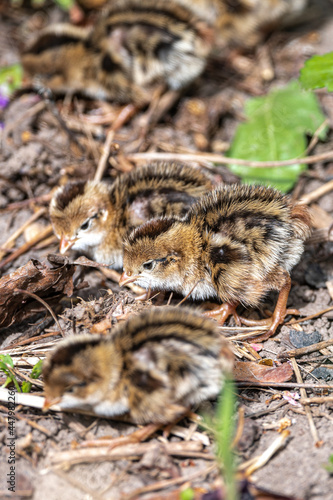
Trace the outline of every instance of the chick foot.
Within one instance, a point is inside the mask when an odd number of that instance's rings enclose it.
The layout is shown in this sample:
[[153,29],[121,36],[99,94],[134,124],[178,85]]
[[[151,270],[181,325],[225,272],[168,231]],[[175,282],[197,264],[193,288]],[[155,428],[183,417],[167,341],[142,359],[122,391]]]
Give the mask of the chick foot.
[[284,279],[284,283],[280,291],[275,309],[273,315],[269,318],[261,320],[250,320],[246,318],[240,317],[242,323],[247,326],[268,326],[269,330],[265,333],[256,337],[250,337],[252,341],[258,341],[260,342],[266,340],[272,336],[273,336],[275,332],[279,325],[283,324],[285,317],[288,313],[293,314],[299,314],[299,311],[292,309],[287,309],[286,307],[290,289],[291,287],[291,280],[289,275],[285,272]]
[[223,303],[221,306],[215,309],[207,311],[206,311],[202,314],[207,317],[212,317],[219,316],[218,321],[219,325],[223,325],[228,318],[232,315],[234,318],[237,325],[237,326],[241,326],[241,317],[237,314],[236,309],[238,305],[239,304],[235,304]]

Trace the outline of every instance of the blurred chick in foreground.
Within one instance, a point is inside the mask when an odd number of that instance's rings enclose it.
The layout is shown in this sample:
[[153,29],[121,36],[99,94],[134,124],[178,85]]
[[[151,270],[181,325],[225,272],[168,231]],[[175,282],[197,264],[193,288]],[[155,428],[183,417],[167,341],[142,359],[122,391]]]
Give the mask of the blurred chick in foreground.
[[225,375],[232,371],[233,357],[228,343],[219,333],[215,323],[185,308],[152,308],[137,316],[133,316],[126,322],[119,325],[111,332],[110,336],[78,335],[59,343],[46,360],[43,367],[46,400],[45,409],[58,402],[62,409],[81,410],[91,412],[98,416],[111,418],[120,415],[124,415],[133,422],[141,424],[150,423],[167,423],[172,422],[184,415],[192,407],[198,405],[205,400],[217,397],[223,385]]
[[[212,298],[218,299],[223,303],[217,310],[206,312],[208,316],[220,315],[221,324],[232,314],[238,324],[254,325],[263,324],[269,327],[268,336],[273,334],[286,315],[286,306],[291,284],[289,272],[299,260],[303,250],[303,243],[310,233],[310,217],[305,206],[292,204],[290,198],[273,189],[261,186],[228,185],[208,193],[197,202],[182,219],[176,217],[162,218],[149,221],[133,231],[124,242],[124,271],[119,284],[134,282],[145,288],[174,291],[201,300]],[[248,307],[258,307],[262,299],[269,290],[277,290],[279,294],[273,317],[260,321],[254,321],[238,316],[236,309],[239,304]]]
[[129,173],[122,174],[110,185],[100,182],[89,181],[85,182],[75,182],[67,184],[56,191],[50,203],[50,217],[55,233],[60,240],[60,252],[64,253],[69,249],[77,250],[86,254],[97,262],[107,264],[115,268],[122,268],[122,246],[124,237],[130,230],[155,217],[176,215],[183,216],[195,201],[199,197],[212,188],[211,182],[200,170],[178,163],[156,162],[144,167],[135,169]]

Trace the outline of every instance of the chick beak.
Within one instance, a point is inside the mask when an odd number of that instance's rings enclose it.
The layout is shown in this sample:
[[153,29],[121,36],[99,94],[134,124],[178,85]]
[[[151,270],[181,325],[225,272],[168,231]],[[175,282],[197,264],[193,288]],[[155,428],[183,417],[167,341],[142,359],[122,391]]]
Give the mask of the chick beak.
[[52,406],[59,403],[61,400],[61,398],[60,397],[52,399],[48,399],[46,396],[45,398],[42,410],[45,412]]
[[126,285],[135,281],[140,277],[137,275],[132,276],[131,273],[129,274],[126,273],[126,271],[124,271],[121,276],[119,281],[119,285],[122,286]]
[[69,240],[62,236],[60,241],[59,250],[61,254],[65,254],[67,250],[69,250],[74,244],[76,240]]

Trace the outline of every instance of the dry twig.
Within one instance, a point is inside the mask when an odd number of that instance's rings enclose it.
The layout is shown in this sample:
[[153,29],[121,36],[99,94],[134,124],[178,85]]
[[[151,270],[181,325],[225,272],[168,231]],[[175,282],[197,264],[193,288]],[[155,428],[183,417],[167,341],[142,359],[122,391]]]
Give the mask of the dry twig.
[[208,153],[179,154],[175,153],[166,153],[152,152],[128,154],[127,159],[134,162],[144,161],[161,160],[169,161],[208,162],[219,164],[229,164],[242,165],[257,168],[273,168],[290,165],[297,163],[311,164],[322,161],[327,161],[333,159],[333,151],[330,151],[316,155],[301,158],[296,158],[288,160],[278,161],[253,161],[233,158],[229,158],[220,154]]
[[284,430],[266,450],[259,457],[255,457],[240,465],[239,470],[241,471],[245,471],[245,475],[248,476],[252,475],[255,471],[264,466],[276,452],[284,446],[285,446],[287,439],[289,438],[290,432],[289,430]]
[[[309,406],[305,406],[305,412],[308,419],[310,429],[314,442],[317,447],[321,446],[324,442],[320,441],[318,433],[314,423],[313,418],[310,407]],[[298,383],[303,383],[302,377],[298,366],[295,358],[291,358],[291,361],[296,377]],[[300,388],[300,391],[302,398],[306,398],[307,396],[305,388]]]
[[125,496],[123,496],[123,500],[130,500],[134,499],[139,498],[139,496],[145,493],[156,491],[168,488],[172,486],[178,485],[184,483],[191,482],[199,477],[206,476],[216,469],[218,465],[214,464],[202,470],[197,471],[190,475],[186,477],[179,477],[157,482],[137,489],[131,493]]
[[35,245],[41,241],[53,234],[53,229],[51,225],[48,225],[46,228],[28,242],[24,244],[5,259],[0,262],[0,269],[4,268],[6,265],[13,261],[17,258],[22,255],[29,250]]

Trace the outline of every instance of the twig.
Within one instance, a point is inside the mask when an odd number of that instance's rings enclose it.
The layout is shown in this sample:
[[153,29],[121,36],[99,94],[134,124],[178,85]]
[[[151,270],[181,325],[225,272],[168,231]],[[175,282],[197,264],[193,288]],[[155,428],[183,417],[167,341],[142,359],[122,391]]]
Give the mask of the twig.
[[32,204],[36,204],[41,203],[48,202],[51,200],[52,196],[52,192],[48,193],[49,194],[38,196],[39,197],[30,198],[17,202],[12,203],[1,209],[0,208],[0,213],[3,213],[8,211],[15,210],[23,208]]
[[250,413],[248,413],[244,416],[247,418],[255,418],[271,413],[284,406],[289,403],[287,402],[289,401],[283,400],[273,407],[269,408],[265,408],[265,409]]
[[199,470],[190,475],[186,477],[182,477],[174,478],[167,480],[161,481],[139,488],[135,490],[129,494],[122,497],[123,500],[131,500],[137,498],[139,498],[142,494],[154,491],[156,491],[168,488],[172,486],[178,485],[184,483],[190,482],[202,476],[206,476],[210,473],[215,469],[217,469],[217,465],[213,464],[203,470]]
[[26,345],[28,345],[35,341],[37,341],[41,339],[53,336],[57,336],[60,332],[56,331],[54,332],[46,333],[44,334],[35,336],[28,339],[23,340],[13,344],[9,346],[4,348],[5,349],[12,349],[15,347]]
[[320,133],[328,126],[329,126],[329,120],[326,118],[320,126],[319,124],[319,126],[313,135],[307,148],[306,149],[305,153],[308,155],[314,148],[318,142]]
[[[45,398],[43,397],[28,393],[15,393],[15,400],[16,404],[30,407],[35,408],[42,410],[44,404]],[[0,387],[0,401],[8,403],[8,390]],[[52,405],[52,411],[58,411],[56,412],[62,411],[58,405]]]
[[326,341],[324,341],[304,347],[291,350],[278,354],[278,358],[282,359],[300,356],[324,349],[333,345],[333,339]]
[[[112,461],[124,459],[137,459],[157,446],[155,442],[149,442],[147,443],[142,443],[128,444],[116,447],[111,450],[109,446],[94,448],[75,449],[57,453],[50,457],[52,463],[56,465],[61,465],[66,463],[66,466],[72,466],[81,463],[95,463],[99,461]],[[192,452],[196,453],[202,451],[202,443],[191,441],[189,442],[168,442],[164,444],[166,454],[181,457],[191,457]]]
[[238,422],[236,432],[232,442],[231,447],[233,449],[236,447],[240,440],[243,433],[244,427],[244,418],[245,412],[244,407],[240,407],[238,411]]
[[182,161],[211,162],[219,164],[229,164],[242,165],[257,168],[276,168],[276,167],[292,165],[298,163],[312,164],[321,161],[327,161],[333,159],[333,151],[329,151],[321,154],[306,157],[280,161],[253,161],[233,158],[229,158],[220,154],[208,153],[179,154],[175,153],[145,152],[147,153],[135,153],[126,155],[127,159],[134,162],[139,161],[164,160],[169,161]]
[[42,208],[36,212],[18,229],[10,236],[2,246],[1,248],[0,255],[0,259],[2,259],[5,254],[7,249],[11,249],[14,245],[16,240],[25,230],[29,225],[35,221],[40,217],[46,213],[46,208]]
[[313,314],[303,318],[296,320],[293,319],[285,323],[285,325],[291,325],[299,323],[315,318],[333,310],[333,306],[332,306]]
[[330,180],[330,181],[324,184],[318,188],[309,193],[306,194],[302,196],[298,202],[300,204],[309,204],[314,201],[318,199],[322,196],[328,193],[333,190],[333,180]]
[[[316,447],[322,446],[322,442],[320,441],[318,433],[316,428],[314,422],[310,407],[309,406],[305,406],[305,412],[308,419],[310,430]],[[298,366],[295,358],[291,358],[291,361],[296,377],[298,383],[303,383],[303,380]],[[305,388],[300,388],[301,397],[306,398],[307,396]]]
[[37,387],[43,388],[44,386],[44,384],[40,381],[36,379],[33,379],[23,373],[18,369],[16,368],[17,369],[12,369],[15,375],[20,377],[27,381],[28,382],[36,386]]
[[[49,437],[52,437],[53,433],[48,430],[44,427],[29,419],[21,415],[16,412],[15,417],[17,419],[27,422],[28,425],[34,428],[43,433]],[[0,406],[0,409],[5,412],[7,412],[7,408],[3,407],[5,406]]]
[[131,118],[138,108],[131,104],[129,104],[122,109],[114,122],[112,126],[109,130],[103,147],[103,152],[100,158],[96,171],[94,178],[95,181],[100,181],[103,177],[110,151],[113,140],[114,140],[115,132]]
[[19,293],[26,294],[31,297],[43,304],[44,306],[50,313],[57,325],[62,336],[64,337],[64,333],[55,314],[52,309],[42,298],[37,295],[26,290],[21,290],[23,289],[16,288],[14,291]]
[[275,439],[273,443],[259,456],[255,457],[244,463],[240,465],[239,470],[244,471],[246,476],[250,476],[254,472],[265,465],[275,453],[285,445],[288,438],[290,434],[290,430],[284,430],[279,437]]
[[13,261],[20,256],[29,250],[35,245],[52,234],[53,230],[51,225],[48,225],[46,228],[28,242],[24,244],[5,259],[0,262],[0,270],[4,267],[9,263]]
[[26,111],[22,114],[13,122],[6,126],[5,131],[5,132],[7,136],[17,127],[19,123],[21,123],[29,118],[34,116],[43,111],[46,107],[46,103],[43,101],[39,100],[39,101]]
[[333,396],[320,396],[311,398],[305,397],[300,399],[299,402],[304,405],[311,404],[316,404],[329,403],[333,402]]
[[190,291],[176,306],[177,307],[184,303],[189,297],[196,287],[202,280],[200,280],[196,282]]
[[235,381],[239,387],[252,387],[250,386],[257,387],[270,387],[293,388],[317,389],[333,390],[333,385],[323,384],[297,383],[298,382],[263,382],[245,381],[239,382]]
[[115,134],[115,130],[112,128],[108,131],[105,142],[103,146],[103,151],[98,164],[94,178],[95,181],[101,181],[102,177],[103,177],[107,162],[109,156],[112,143],[114,139]]
[[303,359],[298,360],[298,364],[302,363],[309,364],[313,363],[317,364],[321,364],[325,362],[327,360],[333,357],[333,352],[330,354],[326,354],[315,356],[311,358]]

